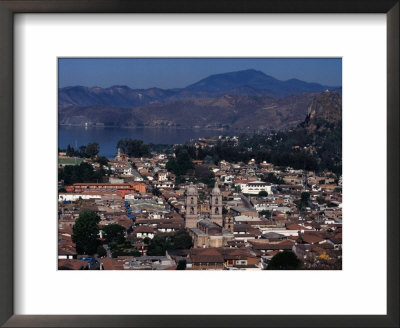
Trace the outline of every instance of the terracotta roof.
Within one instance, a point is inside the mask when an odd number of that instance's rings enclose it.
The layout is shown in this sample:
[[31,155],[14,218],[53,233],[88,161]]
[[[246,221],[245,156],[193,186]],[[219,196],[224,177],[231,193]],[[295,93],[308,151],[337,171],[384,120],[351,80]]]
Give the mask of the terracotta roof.
[[80,260],[72,259],[59,259],[58,262],[58,269],[61,270],[82,270],[87,268],[88,266],[89,265],[85,262]]
[[223,263],[224,259],[220,252],[219,253],[216,249],[210,248],[206,249],[192,249],[189,256],[190,256],[192,263],[204,263],[208,262],[219,263]]
[[154,229],[153,227],[145,226],[140,226],[136,228],[134,232],[137,233],[154,233]]
[[123,263],[117,260],[119,259],[109,258],[104,258],[102,261],[104,270],[123,270]]
[[298,224],[293,223],[289,223],[285,225],[288,230],[299,230],[297,231],[306,230],[310,230],[310,229],[303,226],[298,225]]
[[318,235],[309,233],[304,233],[306,234],[302,234],[301,237],[303,240],[305,242],[309,244],[315,244],[320,243],[320,242],[325,240],[325,239]]

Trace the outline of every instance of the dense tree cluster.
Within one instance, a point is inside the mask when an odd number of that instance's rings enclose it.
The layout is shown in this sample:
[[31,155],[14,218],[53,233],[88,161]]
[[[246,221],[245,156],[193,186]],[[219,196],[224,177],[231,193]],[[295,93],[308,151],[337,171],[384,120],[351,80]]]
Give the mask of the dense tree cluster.
[[147,249],[147,254],[151,256],[161,256],[165,255],[166,250],[173,249],[190,249],[193,245],[192,239],[185,229],[181,229],[174,233],[169,233],[157,234],[154,238],[149,241]]
[[58,173],[59,180],[63,180],[65,185],[70,185],[74,183],[91,182],[100,182],[107,172],[101,168],[97,170],[94,169],[93,166],[85,162],[80,163],[82,164],[76,165],[68,165],[63,168],[59,168]]
[[124,227],[117,224],[111,224],[103,227],[102,230],[104,234],[104,238],[105,240],[108,244],[113,243],[120,244],[124,242],[125,240],[125,231],[126,229]]
[[173,172],[175,175],[180,176],[185,175],[189,170],[193,170],[194,169],[194,165],[192,161],[192,158],[189,153],[188,150],[183,147],[178,147],[175,151],[175,157],[171,157],[167,163],[166,166],[167,170]]
[[68,145],[66,151],[65,151],[67,156],[71,157],[90,158],[95,158],[98,154],[100,150],[99,144],[96,142],[92,142],[94,143],[88,143],[85,147],[84,145],[79,147],[78,149],[74,149],[72,146]]
[[206,166],[200,165],[195,167],[195,177],[197,180],[198,181],[203,183],[210,187],[214,186],[215,182],[215,174]]
[[[301,125],[292,130],[287,131],[273,132],[268,134],[240,135],[238,145],[230,140],[219,140],[214,147],[210,147],[196,148],[194,145],[188,144],[176,147],[175,152],[176,156],[183,152],[187,153],[190,160],[201,160],[212,159],[216,165],[221,160],[226,160],[230,162],[247,162],[253,158],[258,163],[266,161],[276,166],[289,167],[296,169],[301,169],[318,172],[328,170],[333,172],[338,175],[341,175],[342,141],[342,126],[341,121],[336,124],[321,121],[316,131],[310,131],[305,127]],[[176,165],[177,160],[171,160],[169,167],[170,171],[182,173],[179,165]],[[283,183],[280,180],[268,181],[274,178],[273,176],[266,176],[266,181],[278,184]]]
[[100,217],[93,211],[86,210],[80,214],[73,227],[72,241],[76,244],[76,249],[78,254],[92,255],[97,253],[99,257],[106,256],[107,253],[102,243],[109,248],[114,258],[118,256],[141,256],[141,253],[131,247],[132,245],[130,241],[126,240],[125,235],[126,229],[122,226],[115,224],[107,225],[102,228],[104,240],[100,240],[100,237],[98,224],[100,221]]
[[285,251],[277,253],[277,254],[273,256],[271,260],[268,264],[267,270],[295,270],[300,268],[301,264],[301,262],[293,252],[285,250]]
[[148,146],[151,152],[154,152],[159,154],[162,153],[170,154],[172,151],[172,145],[166,144],[158,144],[150,143],[146,146]]
[[130,157],[144,157],[149,156],[151,155],[149,146],[144,144],[142,140],[127,138],[118,141],[117,146],[117,148],[120,148],[122,152],[126,154]]
[[268,173],[262,177],[262,181],[271,183],[272,184],[277,185],[284,184],[284,180],[280,177],[277,176],[273,173]]

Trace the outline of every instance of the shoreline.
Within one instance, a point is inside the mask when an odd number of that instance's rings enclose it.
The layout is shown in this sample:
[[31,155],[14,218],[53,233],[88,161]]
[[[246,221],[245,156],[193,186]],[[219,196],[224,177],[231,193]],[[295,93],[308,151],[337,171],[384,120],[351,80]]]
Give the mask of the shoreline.
[[[59,123],[58,126],[61,127],[70,127],[93,128],[104,128],[127,129],[154,129],[177,130],[195,130],[199,131],[203,130],[210,131],[222,131],[240,133],[248,133],[252,134],[256,133],[260,133],[262,131],[256,130],[247,129],[227,128],[218,128],[196,127],[183,127],[161,126],[116,126],[104,125],[100,126],[94,125],[90,125],[86,126],[81,124],[63,124]],[[265,132],[269,132],[264,130],[263,130]]]

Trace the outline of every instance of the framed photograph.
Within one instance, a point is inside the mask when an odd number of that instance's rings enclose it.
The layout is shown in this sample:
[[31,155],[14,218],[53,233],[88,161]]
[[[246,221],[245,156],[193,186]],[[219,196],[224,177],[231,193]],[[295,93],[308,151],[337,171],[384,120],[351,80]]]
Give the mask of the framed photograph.
[[183,326],[245,326],[288,327],[313,326],[398,327],[399,172],[399,1],[295,1],[193,3],[153,1],[0,1],[1,125],[1,191],[0,249],[4,263],[1,272],[0,323],[6,327],[32,326]]

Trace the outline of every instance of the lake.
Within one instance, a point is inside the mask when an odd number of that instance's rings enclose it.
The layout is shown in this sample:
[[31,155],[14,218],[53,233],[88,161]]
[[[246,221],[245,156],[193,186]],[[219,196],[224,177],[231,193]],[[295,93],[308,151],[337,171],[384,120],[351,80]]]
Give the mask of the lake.
[[58,133],[58,147],[62,149],[66,149],[69,143],[72,147],[76,148],[82,145],[86,145],[91,142],[97,142],[100,146],[100,155],[110,158],[115,156],[117,143],[120,139],[129,138],[143,140],[144,143],[165,144],[182,144],[191,139],[220,135],[235,135],[234,131],[203,129],[185,129],[163,128],[129,128],[107,127],[63,126],[59,126]]

